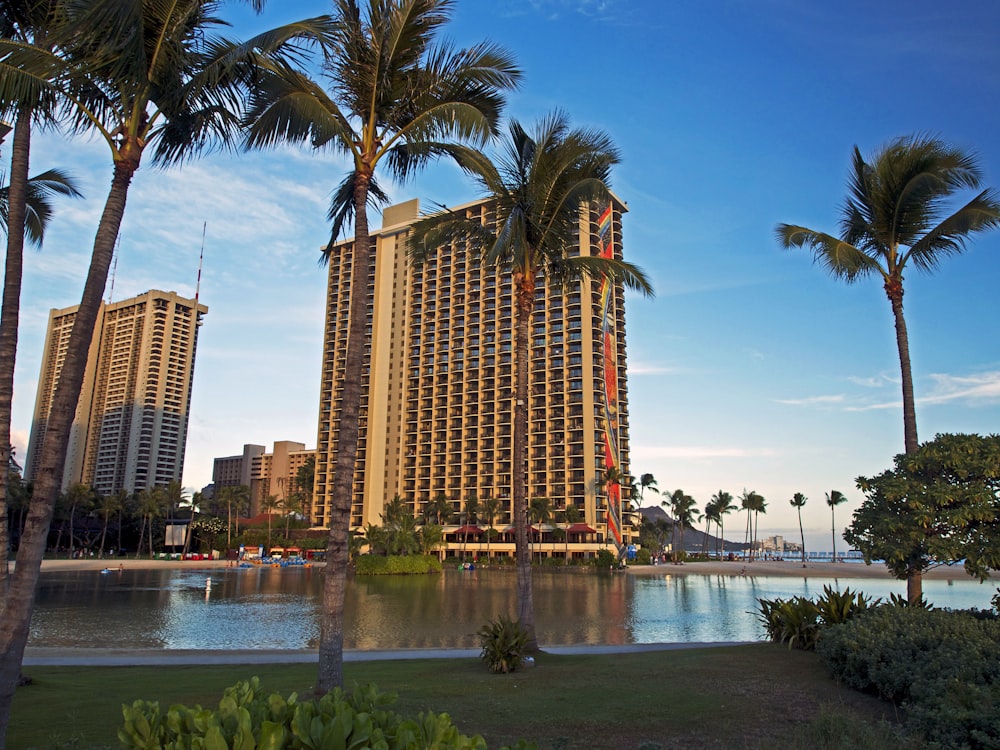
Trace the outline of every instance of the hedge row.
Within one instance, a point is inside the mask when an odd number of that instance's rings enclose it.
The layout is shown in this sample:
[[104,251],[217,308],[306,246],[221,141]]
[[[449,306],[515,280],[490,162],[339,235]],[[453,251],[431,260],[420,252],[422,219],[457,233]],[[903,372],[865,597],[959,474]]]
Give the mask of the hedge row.
[[435,556],[394,556],[362,555],[355,558],[355,569],[357,575],[421,574],[442,572],[442,564]]
[[1000,620],[982,617],[982,613],[930,610],[914,607],[879,606],[843,624],[825,629],[815,649],[835,678],[856,689],[876,694],[904,708],[906,712],[908,729],[921,734],[931,748],[983,750],[1000,747]]

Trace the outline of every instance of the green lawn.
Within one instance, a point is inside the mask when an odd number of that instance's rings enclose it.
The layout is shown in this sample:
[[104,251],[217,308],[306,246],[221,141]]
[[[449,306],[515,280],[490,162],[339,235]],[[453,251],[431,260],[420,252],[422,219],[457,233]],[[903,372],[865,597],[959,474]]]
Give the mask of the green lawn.
[[[477,658],[345,663],[347,684],[371,682],[399,696],[397,711],[409,715],[425,710],[449,713],[464,734],[482,734],[492,749],[521,738],[537,743],[539,750],[713,748],[762,748],[803,741],[809,748],[876,748],[887,741],[882,720],[896,718],[890,705],[838,686],[826,674],[814,655],[767,643],[733,647],[614,655],[539,655],[536,667],[509,675],[491,675]],[[258,665],[250,666],[85,668],[73,667],[33,667],[26,670],[35,683],[17,692],[8,739],[9,748],[116,748],[121,705],[139,698],[159,701],[162,706],[179,703],[215,706],[224,687],[257,674],[266,690],[307,695],[315,676],[315,665]]]

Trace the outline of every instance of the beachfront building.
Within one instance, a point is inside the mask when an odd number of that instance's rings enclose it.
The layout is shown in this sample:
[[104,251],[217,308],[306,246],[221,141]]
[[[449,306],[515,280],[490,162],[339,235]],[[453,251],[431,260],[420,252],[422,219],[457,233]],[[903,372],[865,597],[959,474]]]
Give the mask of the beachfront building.
[[261,512],[263,499],[273,496],[278,503],[285,503],[293,492],[304,492],[307,500],[311,497],[311,488],[301,488],[298,484],[299,472],[310,460],[314,460],[317,451],[311,449],[307,450],[304,443],[290,441],[275,441],[271,453],[266,452],[265,446],[249,444],[244,444],[242,455],[215,458],[213,466],[213,493],[217,493],[222,487],[243,485],[249,488],[251,504],[248,515],[253,516]]
[[[86,372],[72,428],[62,484],[64,489],[75,483],[87,484],[103,495],[162,486],[182,478],[198,332],[208,307],[172,292],[153,290],[136,297],[112,303],[102,303],[89,351]],[[26,464],[26,480],[37,474],[49,412],[78,306],[50,311]]]
[[[368,319],[359,438],[350,524],[353,530],[380,524],[384,503],[399,495],[419,518],[445,503],[452,513],[445,529],[449,553],[487,554],[483,504],[495,497],[501,506],[492,526],[498,534],[489,544],[489,555],[513,555],[511,457],[514,390],[514,300],[511,278],[450,247],[443,247],[421,267],[412,267],[405,254],[409,226],[419,217],[417,200],[386,208],[381,229],[372,231],[372,254],[368,274]],[[567,554],[581,557],[629,543],[631,532],[620,498],[629,496],[629,487],[605,486],[604,477],[629,474],[629,441],[624,298],[621,287],[586,279],[559,290],[547,289],[539,298],[531,325],[528,498],[546,498],[553,516],[533,531],[535,554],[557,557]],[[330,492],[337,452],[337,429],[352,272],[348,241],[330,253],[318,432],[313,522],[322,527],[330,524]],[[622,258],[621,219],[625,206],[617,201],[580,210],[577,252],[590,255],[606,253]],[[476,202],[454,209],[489,225],[494,219],[489,202]],[[481,510],[475,524],[462,515],[470,496],[477,499]],[[576,507],[578,520],[567,522],[566,506]]]

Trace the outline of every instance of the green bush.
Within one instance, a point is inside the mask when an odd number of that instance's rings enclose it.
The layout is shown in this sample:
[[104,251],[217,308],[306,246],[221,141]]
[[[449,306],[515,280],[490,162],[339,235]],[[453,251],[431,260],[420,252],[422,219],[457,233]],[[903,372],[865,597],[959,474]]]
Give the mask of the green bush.
[[870,597],[865,596],[860,592],[852,592],[850,588],[845,588],[843,592],[838,592],[828,585],[824,585],[824,595],[816,600],[816,605],[820,621],[825,626],[843,624],[858,614],[867,611],[870,606],[878,606],[882,600],[877,600],[873,603]]
[[1000,747],[1000,621],[979,619],[965,612],[953,612],[912,607],[879,606],[841,625],[827,628],[816,650],[835,678],[856,689],[877,694],[906,709],[908,726],[913,731],[921,733],[934,747],[983,749]]
[[613,567],[617,565],[617,558],[609,549],[600,549],[595,559],[595,566],[600,569],[605,569]]
[[502,614],[497,620],[487,623],[478,632],[482,648],[481,657],[492,673],[507,673],[515,671],[524,662],[527,633],[518,621],[513,621]]
[[355,569],[357,575],[423,574],[432,573],[438,573],[442,571],[441,561],[435,556],[395,556],[361,555],[355,559]]
[[[358,687],[350,694],[338,689],[318,699],[300,702],[294,693],[286,699],[275,693],[267,695],[261,689],[258,677],[227,689],[216,710],[174,705],[164,714],[156,702],[137,701],[123,708],[124,724],[117,733],[122,747],[137,750],[178,750],[242,748],[260,750],[358,748],[382,748],[386,750],[485,750],[486,744],[481,736],[468,737],[459,732],[447,714],[422,713],[415,719],[407,719],[389,709],[396,696],[380,692],[373,686]],[[521,742],[518,747],[530,747]]]

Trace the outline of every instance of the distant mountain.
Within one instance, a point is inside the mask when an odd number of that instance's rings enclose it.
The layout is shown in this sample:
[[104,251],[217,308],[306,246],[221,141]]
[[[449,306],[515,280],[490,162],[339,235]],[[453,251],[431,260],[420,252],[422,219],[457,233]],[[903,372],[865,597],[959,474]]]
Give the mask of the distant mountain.
[[[728,541],[720,542],[717,536],[709,535],[695,527],[687,527],[684,533],[684,548],[687,553],[700,553],[704,548],[706,536],[708,551],[713,552],[720,546],[724,552],[744,552],[749,548],[750,544]],[[659,520],[665,521],[672,526],[676,521],[660,506],[642,507],[639,512],[645,520],[651,523],[655,523]],[[678,529],[674,536],[674,543],[680,544],[680,534]],[[704,524],[700,525],[704,530]]]

